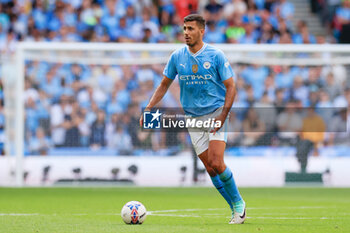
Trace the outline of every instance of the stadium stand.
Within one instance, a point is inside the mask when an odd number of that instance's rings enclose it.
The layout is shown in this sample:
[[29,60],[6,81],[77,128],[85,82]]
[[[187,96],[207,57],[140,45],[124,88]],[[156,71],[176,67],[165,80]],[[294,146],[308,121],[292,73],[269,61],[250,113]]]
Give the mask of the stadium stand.
[[[282,43],[293,43],[297,44],[347,42],[348,34],[350,1],[333,5],[326,21],[331,23],[334,36],[315,36],[310,33],[307,23],[301,21],[294,27],[292,19],[296,10],[291,2],[284,0],[226,0],[218,1],[174,0],[144,1],[128,0],[106,0],[44,1],[40,0],[28,1],[12,1],[2,0],[0,6],[0,51],[2,55],[14,53],[17,41],[124,42],[141,42],[150,43],[163,42],[182,43],[182,18],[189,13],[198,12],[204,15],[208,23],[205,41],[209,43],[265,43],[269,44]],[[169,133],[150,134],[146,132],[139,132],[138,119],[141,110],[162,78],[162,66],[112,66],[107,65],[99,66],[28,61],[26,65],[25,98],[26,109],[25,136],[27,155],[42,154],[89,153],[89,148],[99,149],[99,154],[118,154],[137,155],[149,150],[156,154],[174,154],[182,148],[190,146],[189,138],[183,133],[173,135]],[[291,102],[299,107],[319,106],[336,107],[347,107],[350,102],[350,82],[346,79],[347,71],[344,66],[316,66],[312,67],[292,66],[265,66],[241,64],[233,64],[237,75],[238,98],[235,105],[248,107],[269,106],[279,113],[283,112],[281,106]],[[282,141],[278,134],[270,135],[259,133],[254,136],[245,134],[239,129],[236,136],[231,136],[230,145],[235,146],[239,142],[246,146],[273,145]],[[350,146],[350,134],[332,134],[322,142],[328,145],[339,143]],[[173,87],[166,97],[167,106],[179,107],[177,87]],[[4,98],[0,82],[0,134],[3,135],[4,117],[2,111]],[[243,123],[243,114],[237,114],[237,124],[249,128],[253,124]],[[279,127],[262,122],[257,124],[260,128]],[[254,121],[254,113],[250,113],[248,118]],[[316,12],[323,8],[318,5]]]

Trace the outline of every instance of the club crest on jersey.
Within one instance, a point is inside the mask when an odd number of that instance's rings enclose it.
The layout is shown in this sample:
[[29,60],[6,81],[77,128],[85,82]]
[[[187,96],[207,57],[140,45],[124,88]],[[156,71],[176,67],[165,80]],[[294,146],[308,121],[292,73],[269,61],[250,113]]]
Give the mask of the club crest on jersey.
[[196,65],[192,65],[192,69],[193,73],[197,73],[198,71],[198,65],[194,64]]
[[209,69],[211,66],[210,62],[204,62],[203,66],[205,69]]

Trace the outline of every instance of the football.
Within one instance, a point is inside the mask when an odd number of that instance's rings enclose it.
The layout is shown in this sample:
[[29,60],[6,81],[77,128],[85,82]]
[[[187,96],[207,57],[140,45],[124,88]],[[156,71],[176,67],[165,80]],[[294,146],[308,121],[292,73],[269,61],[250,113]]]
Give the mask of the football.
[[121,216],[123,220],[126,224],[142,224],[146,218],[147,213],[146,210],[145,206],[141,203],[137,201],[130,201],[124,205],[121,211]]

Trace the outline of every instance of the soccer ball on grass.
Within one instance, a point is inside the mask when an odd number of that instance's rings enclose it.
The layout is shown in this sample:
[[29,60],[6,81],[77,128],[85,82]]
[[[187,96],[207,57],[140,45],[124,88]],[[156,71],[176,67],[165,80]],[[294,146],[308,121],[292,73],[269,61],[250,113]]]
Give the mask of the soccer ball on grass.
[[121,211],[121,216],[123,220],[126,224],[142,224],[146,218],[146,210],[145,206],[141,203],[137,201],[130,201],[124,205]]

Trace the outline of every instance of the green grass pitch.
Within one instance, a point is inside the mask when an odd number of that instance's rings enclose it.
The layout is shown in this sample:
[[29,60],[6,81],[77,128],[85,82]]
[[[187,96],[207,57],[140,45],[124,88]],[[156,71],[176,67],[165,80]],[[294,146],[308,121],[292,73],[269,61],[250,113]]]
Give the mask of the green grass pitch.
[[[270,232],[296,232],[300,233],[341,232],[350,232],[350,189],[326,188],[242,188],[241,192],[246,201],[248,218],[244,225],[229,225],[230,210],[224,200],[214,188],[129,188],[26,188],[22,189],[10,188],[0,188],[0,233],[25,232],[47,232],[51,233],[60,232],[92,232],[96,233],[107,232],[148,232],[152,233],[187,232],[193,233],[200,232]],[[143,225],[125,225],[120,216],[120,211],[123,205],[130,200],[137,200],[143,203],[150,213]]]

